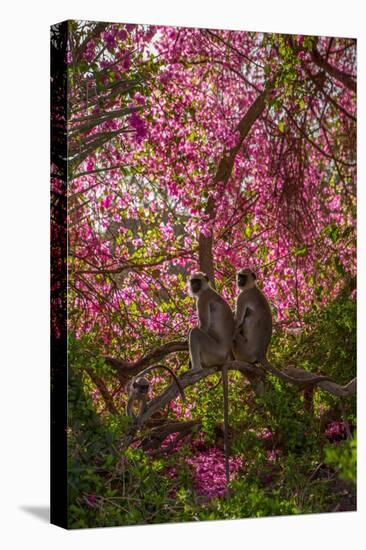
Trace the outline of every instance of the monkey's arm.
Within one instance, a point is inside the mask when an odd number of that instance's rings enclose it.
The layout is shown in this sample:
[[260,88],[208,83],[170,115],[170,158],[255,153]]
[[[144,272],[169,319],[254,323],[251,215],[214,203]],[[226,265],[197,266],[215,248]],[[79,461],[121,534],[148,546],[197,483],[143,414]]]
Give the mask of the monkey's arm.
[[208,333],[210,325],[210,314],[209,301],[203,302],[205,301],[201,301],[199,302],[198,303],[198,307],[199,327],[200,329]]
[[147,400],[146,397],[140,397],[139,402],[140,407],[139,408],[138,417],[137,415],[138,420],[140,420],[146,409],[147,404]]
[[134,415],[133,407],[135,399],[135,398],[134,394],[133,396],[129,396],[126,408],[126,415],[130,417],[135,418],[135,413]]
[[235,312],[234,318],[235,322],[235,333],[238,333],[241,328],[245,318],[249,310],[248,306],[244,304],[244,307],[240,308],[238,308]]

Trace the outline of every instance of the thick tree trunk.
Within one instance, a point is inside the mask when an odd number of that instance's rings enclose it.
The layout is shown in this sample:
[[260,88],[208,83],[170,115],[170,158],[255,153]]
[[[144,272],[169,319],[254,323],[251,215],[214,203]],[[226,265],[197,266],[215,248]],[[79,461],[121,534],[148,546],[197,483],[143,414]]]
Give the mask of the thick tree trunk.
[[[266,99],[272,87],[272,81],[258,96],[249,108],[237,126],[237,130],[239,133],[239,138],[237,144],[228,151],[226,151],[220,161],[215,175],[213,179],[214,188],[218,182],[227,182],[231,175],[236,157],[245,139],[249,133],[253,125],[263,112],[266,106]],[[212,232],[208,235],[201,233],[199,237],[199,262],[200,270],[207,274],[213,287],[215,287],[214,270],[213,245],[213,236]],[[204,213],[208,216],[210,221],[213,221],[216,213],[214,199],[210,196]]]

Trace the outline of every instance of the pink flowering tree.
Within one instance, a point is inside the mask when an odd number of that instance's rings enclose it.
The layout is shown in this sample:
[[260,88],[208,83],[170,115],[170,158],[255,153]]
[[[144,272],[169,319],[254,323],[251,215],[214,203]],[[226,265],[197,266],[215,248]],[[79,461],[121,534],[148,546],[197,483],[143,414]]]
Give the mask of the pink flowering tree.
[[[236,270],[247,265],[256,271],[258,281],[271,302],[277,335],[291,328],[293,334],[307,326],[311,313],[321,314],[345,289],[355,288],[356,176],[356,43],[354,39],[84,22],[69,23],[67,56],[68,112],[68,181],[67,204],[68,228],[68,327],[72,340],[69,350],[73,355],[75,341],[86,354],[74,361],[86,375],[82,381],[97,413],[107,410],[114,419],[120,418],[126,400],[125,381],[144,367],[164,360],[174,367],[187,366],[187,333],[197,321],[193,301],[187,294],[186,281],[190,272],[197,269],[207,272],[213,285],[234,306]],[[207,376],[206,372],[192,381],[189,371],[180,376],[188,395],[187,404],[177,400],[174,384],[166,390],[166,380],[154,375],[150,399],[164,389],[145,416],[151,432],[142,433],[138,445],[152,454],[158,446],[164,452],[178,450],[181,441],[195,430],[207,433],[216,429],[216,416],[221,416],[221,390],[209,379],[205,392],[199,392],[196,383]],[[209,446],[200,440],[193,441],[183,465],[192,467],[195,491],[206,499],[226,493],[224,455],[218,445]],[[253,442],[261,441],[266,450],[261,459],[269,481],[281,456],[276,437],[285,427],[270,416],[268,422],[253,427]],[[232,454],[228,465],[232,476],[251,465],[250,444],[244,453]],[[61,195],[58,163],[54,158],[53,190],[56,200]],[[294,412],[280,393],[276,406],[285,408],[291,421]],[[91,509],[103,505],[92,492],[84,500]],[[339,388],[332,395],[352,395],[356,383],[350,389]],[[176,465],[164,471],[169,478],[176,479]],[[350,431],[346,422],[337,435],[340,440]],[[135,435],[126,429],[128,444],[136,446]],[[241,397],[230,404],[245,412]],[[245,396],[254,411],[251,392]],[[253,456],[251,466],[258,464],[258,456]],[[52,227],[57,235],[57,219]],[[242,371],[250,381],[250,371]]]
[[70,100],[69,107],[69,174],[68,207],[69,220],[70,328],[78,336],[89,332],[96,342],[126,360],[148,353],[151,347],[174,340],[184,340],[195,319],[192,301],[186,296],[185,283],[188,272],[198,267],[207,273],[218,290],[233,304],[235,269],[251,265],[273,306],[276,322],[302,326],[304,314],[315,307],[322,307],[355,275],[356,95],[356,42],[350,39],[265,34],[261,33],[78,22],[73,24],[68,55]]

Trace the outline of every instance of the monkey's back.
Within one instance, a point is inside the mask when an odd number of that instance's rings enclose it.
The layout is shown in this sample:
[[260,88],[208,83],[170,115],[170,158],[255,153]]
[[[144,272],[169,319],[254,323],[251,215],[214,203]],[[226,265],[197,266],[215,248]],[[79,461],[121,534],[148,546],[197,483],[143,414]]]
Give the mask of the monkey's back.
[[262,334],[261,335],[261,345],[267,350],[272,334],[272,313],[267,299],[260,289],[256,286],[255,286],[241,293],[238,298],[238,307],[248,307],[244,323],[243,330],[244,334],[248,331]]
[[210,331],[217,341],[221,341],[230,344],[232,340],[234,332],[234,326],[235,326],[233,314],[231,309],[227,302],[214,290],[210,288],[206,291],[210,294],[206,297],[209,301],[210,315]]

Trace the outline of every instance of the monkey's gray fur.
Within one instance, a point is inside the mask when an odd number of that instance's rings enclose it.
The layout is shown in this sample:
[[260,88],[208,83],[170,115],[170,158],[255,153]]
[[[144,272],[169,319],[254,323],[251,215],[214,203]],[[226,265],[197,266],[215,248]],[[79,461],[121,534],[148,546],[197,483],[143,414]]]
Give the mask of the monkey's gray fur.
[[196,272],[191,275],[188,282],[188,290],[190,295],[196,299],[196,305],[199,322],[199,326],[192,329],[189,334],[189,350],[192,370],[199,370],[204,367],[219,366],[224,364],[228,357],[231,351],[234,332],[234,320],[232,312],[226,301],[211,287],[208,277],[203,272]]
[[235,332],[233,346],[233,353],[236,360],[243,361],[251,363],[260,362],[265,358],[272,334],[272,314],[268,301],[256,283],[256,275],[249,269],[245,268],[237,272],[237,286],[240,291],[237,297],[234,317],[235,319]]
[[[140,420],[146,409],[150,383],[144,375],[151,370],[163,369],[169,372],[173,378],[177,386],[183,401],[185,401],[185,395],[184,390],[179,380],[173,370],[165,365],[150,365],[129,381],[126,387],[128,394],[128,400],[126,408],[126,414],[131,417]],[[136,402],[138,407],[138,412],[137,417],[134,413],[133,409]]]

